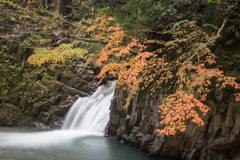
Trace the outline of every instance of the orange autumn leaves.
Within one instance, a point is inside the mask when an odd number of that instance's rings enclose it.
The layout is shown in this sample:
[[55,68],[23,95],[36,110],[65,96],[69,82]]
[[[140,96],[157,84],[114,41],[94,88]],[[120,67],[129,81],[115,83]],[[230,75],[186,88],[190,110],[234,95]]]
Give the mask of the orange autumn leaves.
[[166,125],[164,129],[160,130],[160,129],[157,130],[158,132],[168,134],[166,135],[171,135],[175,134],[176,130],[183,132],[186,130],[186,123],[185,125],[186,120],[191,119],[193,122],[198,124],[199,126],[204,125],[204,123],[199,116],[196,110],[196,108],[200,110],[205,114],[209,111],[209,107],[205,105],[199,100],[194,97],[194,93],[192,92],[191,92],[178,91],[173,94],[169,96],[164,100],[162,105],[160,107],[160,111],[163,116],[164,114],[164,116],[160,118],[164,119],[159,123]]
[[[165,96],[163,101],[159,108],[162,127],[155,131],[168,135],[172,135],[179,131],[184,132],[186,128],[186,125],[189,120],[199,125],[204,125],[204,123],[198,114],[198,110],[205,114],[211,109],[203,103],[206,99],[208,93],[210,92],[213,85],[218,88],[223,88],[227,85],[230,85],[236,89],[240,89],[240,85],[236,83],[234,77],[225,77],[222,71],[215,67],[211,68],[206,66],[206,64],[215,64],[215,56],[206,45],[208,36],[205,32],[202,31],[192,22],[185,20],[179,23],[178,28],[174,28],[177,32],[175,33],[169,30],[165,33],[171,33],[175,39],[170,41],[160,41],[146,39],[141,41],[136,37],[132,37],[111,17],[104,13],[101,13],[99,17],[90,23],[94,24],[85,31],[90,32],[95,34],[94,37],[108,42],[101,52],[97,63],[106,63],[98,76],[101,80],[105,78],[107,73],[114,75],[118,74],[118,79],[117,83],[119,87],[124,86],[129,88],[130,92],[123,107],[124,109],[129,106],[132,98],[138,91],[143,90],[148,87],[151,87],[151,95],[155,93],[165,86],[167,86],[172,92],[167,96]],[[163,46],[152,53],[147,49],[147,45],[151,43],[157,43]],[[171,53],[172,50],[176,50],[178,57],[174,60],[169,61],[166,55]],[[192,45],[189,50],[182,51],[181,44],[186,42]],[[111,59],[116,59],[112,61],[108,61]],[[179,31],[181,30],[186,30],[183,32]],[[184,34],[187,30],[188,34]],[[192,39],[196,40],[193,43]],[[212,78],[216,79],[214,82]]]

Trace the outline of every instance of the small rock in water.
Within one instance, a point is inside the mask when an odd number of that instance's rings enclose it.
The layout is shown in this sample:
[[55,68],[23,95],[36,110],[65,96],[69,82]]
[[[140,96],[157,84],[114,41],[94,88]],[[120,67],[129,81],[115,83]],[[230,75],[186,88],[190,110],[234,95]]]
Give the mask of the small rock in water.
[[105,133],[104,136],[104,137],[108,137],[109,135]]

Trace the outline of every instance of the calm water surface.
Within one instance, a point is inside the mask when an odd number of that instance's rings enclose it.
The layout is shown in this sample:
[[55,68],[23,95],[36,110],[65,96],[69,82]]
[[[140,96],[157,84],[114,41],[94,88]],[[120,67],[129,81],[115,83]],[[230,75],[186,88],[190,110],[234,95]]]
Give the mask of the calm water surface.
[[40,131],[36,129],[24,128],[0,127],[0,159],[3,160],[157,160],[152,158],[149,158],[147,153],[143,152],[138,148],[131,147],[125,143],[119,143],[118,141],[114,141],[104,137],[99,133],[93,133],[77,131]]

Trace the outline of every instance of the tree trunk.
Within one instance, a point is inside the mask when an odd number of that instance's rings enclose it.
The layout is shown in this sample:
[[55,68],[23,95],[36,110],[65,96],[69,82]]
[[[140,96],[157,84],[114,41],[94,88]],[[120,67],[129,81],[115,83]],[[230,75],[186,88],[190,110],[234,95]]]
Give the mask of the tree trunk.
[[71,4],[71,1],[73,0],[54,0],[55,8],[55,13],[56,11],[59,15],[63,14],[61,15],[65,15],[66,11],[65,13],[65,9],[67,5],[67,4]]

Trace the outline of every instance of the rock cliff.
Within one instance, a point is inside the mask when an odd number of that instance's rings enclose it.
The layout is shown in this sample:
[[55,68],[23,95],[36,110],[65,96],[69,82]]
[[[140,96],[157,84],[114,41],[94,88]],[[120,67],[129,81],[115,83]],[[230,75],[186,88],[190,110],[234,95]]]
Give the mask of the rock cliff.
[[96,89],[98,85],[98,81],[94,78],[99,69],[94,67],[93,63],[86,64],[84,59],[81,61],[73,61],[69,62],[69,66],[64,65],[57,67],[52,71],[47,73],[35,74],[33,78],[25,77],[30,69],[34,70],[30,66],[25,69],[22,74],[16,72],[12,73],[19,76],[14,79],[19,79],[19,81],[9,81],[8,78],[2,78],[0,82],[5,84],[5,89],[1,91],[0,98],[0,126],[31,126],[41,128],[50,128],[61,127],[64,118],[69,109],[78,97],[82,97],[91,95]]
[[158,106],[160,105],[163,98],[167,93],[167,91],[161,91],[152,96],[147,91],[136,94],[128,108],[123,111],[122,107],[125,103],[124,99],[126,98],[128,92],[121,89],[116,89],[114,98],[110,108],[110,120],[107,129],[109,135],[114,136],[119,140],[122,140],[134,146],[140,146],[142,150],[148,152],[149,156],[162,157],[177,159],[196,160],[194,159],[205,160],[240,160],[240,103],[235,103],[233,91],[229,90],[221,91],[223,90],[216,90],[211,99],[206,102],[212,109],[204,116],[199,113],[201,117],[204,121],[205,125],[200,127],[192,122],[188,122],[186,131],[182,133],[179,132],[172,136],[160,135],[155,130],[161,127],[160,118],[158,111]]

